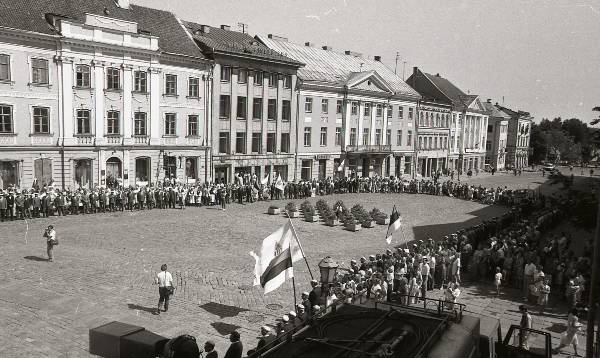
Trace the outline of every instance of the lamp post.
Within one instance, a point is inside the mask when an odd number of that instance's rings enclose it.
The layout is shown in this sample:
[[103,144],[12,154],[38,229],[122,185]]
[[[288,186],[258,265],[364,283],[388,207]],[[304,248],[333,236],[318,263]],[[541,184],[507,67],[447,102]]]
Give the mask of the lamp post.
[[324,287],[329,284],[332,284],[335,280],[337,269],[339,266],[330,256],[326,256],[326,257],[322,259],[318,265],[320,270],[322,287]]

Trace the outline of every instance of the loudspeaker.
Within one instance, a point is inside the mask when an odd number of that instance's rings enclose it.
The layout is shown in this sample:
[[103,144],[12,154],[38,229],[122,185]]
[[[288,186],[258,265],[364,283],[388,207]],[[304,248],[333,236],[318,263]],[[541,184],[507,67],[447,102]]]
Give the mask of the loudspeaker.
[[97,355],[106,358],[118,358],[122,357],[121,352],[121,338],[131,334],[144,331],[145,328],[115,321],[89,330],[89,350],[91,354]]

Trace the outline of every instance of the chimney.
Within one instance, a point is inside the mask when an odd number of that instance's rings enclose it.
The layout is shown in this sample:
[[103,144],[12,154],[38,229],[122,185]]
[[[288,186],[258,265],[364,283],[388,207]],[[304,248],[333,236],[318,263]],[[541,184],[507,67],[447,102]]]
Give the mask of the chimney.
[[492,102],[492,101],[489,97],[487,100],[487,103],[491,104]]
[[356,57],[360,57],[358,58],[362,57],[362,54],[357,52],[349,51],[351,50],[346,50],[345,53],[346,55],[350,55]]
[[129,9],[130,7],[130,0],[115,0],[116,5],[121,8],[125,9]]
[[440,77],[440,74],[438,73],[434,76],[436,77]]
[[222,25],[219,27],[223,30],[230,30],[230,26],[228,25]]
[[305,42],[305,46],[308,47],[312,47],[313,44],[310,42]]
[[327,46],[322,46],[322,49],[325,50],[331,51],[334,49],[332,48],[334,47],[330,46],[325,45]]
[[208,25],[201,25],[201,29],[200,27],[201,32],[206,34],[210,33],[210,26]]
[[414,66],[416,67],[413,67],[413,75],[416,77],[417,74],[419,70],[418,71],[418,67]]
[[377,55],[375,57],[374,55],[374,60],[380,62],[381,62],[382,58],[381,56]]
[[288,40],[288,38],[271,34],[268,34],[268,38],[271,39],[279,41],[282,41],[287,42]]

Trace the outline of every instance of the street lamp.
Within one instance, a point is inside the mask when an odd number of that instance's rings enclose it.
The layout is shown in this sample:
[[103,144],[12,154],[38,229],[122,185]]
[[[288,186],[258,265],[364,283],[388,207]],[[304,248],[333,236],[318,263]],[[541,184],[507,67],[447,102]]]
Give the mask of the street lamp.
[[337,270],[339,266],[330,256],[326,256],[326,257],[322,259],[318,265],[320,270],[321,276],[321,282],[323,286],[333,283],[335,279]]

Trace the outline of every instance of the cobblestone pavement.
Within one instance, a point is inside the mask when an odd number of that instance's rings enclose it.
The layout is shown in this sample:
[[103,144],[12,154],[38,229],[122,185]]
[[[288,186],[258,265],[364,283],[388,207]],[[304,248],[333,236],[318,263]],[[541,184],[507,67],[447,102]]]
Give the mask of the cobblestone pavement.
[[[261,202],[248,205],[230,205],[225,212],[211,208],[188,208],[184,210],[159,210],[74,216],[0,223],[0,234],[2,270],[0,274],[0,349],[0,357],[88,357],[88,329],[116,320],[142,326],[159,334],[169,337],[185,332],[196,336],[199,341],[214,339],[220,352],[224,352],[228,344],[225,335],[234,328],[239,328],[247,350],[255,344],[259,325],[273,323],[275,319],[292,308],[292,291],[289,284],[264,297],[260,289],[251,286],[253,260],[247,252],[258,249],[262,240],[287,220],[281,216],[265,215],[270,203]],[[330,204],[340,198],[349,206],[359,202],[368,209],[375,206],[387,212],[396,204],[404,216],[404,227],[395,244],[428,234],[433,236],[447,234],[451,228],[470,224],[500,214],[504,209],[451,198],[407,194],[371,194],[326,196]],[[318,276],[317,264],[325,255],[331,255],[341,263],[366,254],[380,252],[386,248],[384,225],[352,233],[318,223],[308,223],[295,219],[295,225],[313,273]],[[158,316],[152,314],[159,294],[152,280],[162,263],[167,263],[176,280],[177,287],[169,312]],[[60,244],[55,251],[55,263],[46,262],[45,243],[40,234],[49,223],[57,229]],[[295,267],[298,294],[307,289],[310,276],[306,266],[300,262]],[[500,305],[473,293],[473,306],[490,313]],[[505,315],[507,320],[514,321],[514,305],[507,297]],[[563,316],[556,316],[556,322],[564,322]],[[470,294],[468,287],[464,295],[466,301]]]

